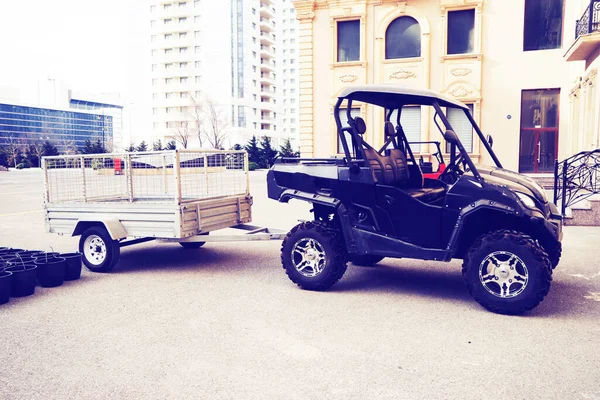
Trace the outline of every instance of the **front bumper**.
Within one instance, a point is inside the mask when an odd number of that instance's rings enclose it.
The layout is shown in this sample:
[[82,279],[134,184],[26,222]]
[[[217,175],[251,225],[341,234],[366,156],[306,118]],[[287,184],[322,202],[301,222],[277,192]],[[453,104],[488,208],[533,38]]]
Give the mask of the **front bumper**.
[[547,239],[551,239],[557,242],[561,242],[563,235],[563,219],[554,205],[549,203],[550,206],[545,213],[540,210],[530,210],[529,213],[531,223],[537,226],[537,232],[542,237],[546,237]]
[[549,206],[550,210],[549,220],[550,224],[554,227],[555,236],[558,241],[562,241],[563,235],[563,218],[558,209],[553,203],[549,202]]

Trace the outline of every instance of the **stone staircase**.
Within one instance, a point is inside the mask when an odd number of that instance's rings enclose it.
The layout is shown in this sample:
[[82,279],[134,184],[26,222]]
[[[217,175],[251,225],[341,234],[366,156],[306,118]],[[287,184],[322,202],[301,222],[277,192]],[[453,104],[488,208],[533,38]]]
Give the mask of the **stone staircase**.
[[[566,215],[564,218],[564,224],[570,226],[600,226],[600,195],[594,195],[581,201],[566,209]],[[554,191],[554,182],[553,178],[541,177],[543,178],[534,178],[545,190],[549,201],[553,201]],[[556,205],[560,212],[561,208],[560,199]]]
[[534,180],[543,188],[547,190],[553,191],[554,187],[554,175],[552,174],[545,174],[541,175],[527,175]]
[[566,215],[564,221],[565,225],[574,226],[600,226],[600,195],[595,195],[574,205],[566,210]]

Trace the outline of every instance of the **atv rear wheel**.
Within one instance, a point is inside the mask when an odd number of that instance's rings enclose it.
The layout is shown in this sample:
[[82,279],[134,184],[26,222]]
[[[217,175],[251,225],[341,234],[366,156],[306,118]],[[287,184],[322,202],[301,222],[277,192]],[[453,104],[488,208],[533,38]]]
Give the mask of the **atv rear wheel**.
[[291,281],[295,283],[301,288],[309,290],[327,290],[341,278],[347,269],[346,258],[347,254],[341,234],[337,231],[313,222],[304,222],[294,227],[287,235],[283,242],[281,250],[281,258],[283,267]]
[[353,264],[359,266],[373,266],[385,258],[383,257],[374,255],[366,254],[363,255],[359,254],[348,254],[348,260]]
[[541,246],[529,236],[515,231],[501,230],[484,235],[475,241],[464,260],[462,273],[470,293],[481,305],[493,312],[504,314],[516,315],[532,309],[540,303],[549,291],[552,278],[552,267],[548,256]]

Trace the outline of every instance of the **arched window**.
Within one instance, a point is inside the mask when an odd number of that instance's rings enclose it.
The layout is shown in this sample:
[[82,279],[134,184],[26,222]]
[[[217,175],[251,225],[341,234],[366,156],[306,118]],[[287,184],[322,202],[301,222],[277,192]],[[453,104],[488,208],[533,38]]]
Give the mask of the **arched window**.
[[413,17],[403,16],[394,20],[387,28],[385,41],[385,59],[396,59],[416,57],[421,57],[421,32],[419,24]]

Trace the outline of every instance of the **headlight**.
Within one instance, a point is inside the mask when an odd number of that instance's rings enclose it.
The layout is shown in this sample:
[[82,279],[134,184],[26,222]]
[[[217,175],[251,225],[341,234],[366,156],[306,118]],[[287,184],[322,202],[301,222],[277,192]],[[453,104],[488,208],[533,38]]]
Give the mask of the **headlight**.
[[531,209],[535,209],[537,208],[534,200],[529,196],[523,193],[517,192],[516,193],[517,195],[523,204],[527,207]]

